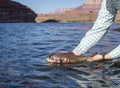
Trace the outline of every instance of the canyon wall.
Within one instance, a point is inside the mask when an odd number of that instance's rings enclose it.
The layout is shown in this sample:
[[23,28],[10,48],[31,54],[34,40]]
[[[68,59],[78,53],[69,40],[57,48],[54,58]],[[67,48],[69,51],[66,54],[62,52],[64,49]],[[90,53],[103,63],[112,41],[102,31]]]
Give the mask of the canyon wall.
[[[85,0],[85,3],[82,5],[75,8],[66,8],[58,9],[51,13],[52,14],[47,13],[49,14],[38,14],[37,18],[36,19],[37,22],[42,22],[50,19],[57,20],[61,22],[93,22],[97,19],[98,13],[99,10],[101,6],[102,0]],[[115,19],[116,22],[120,22],[120,13],[119,11],[116,17],[116,21]]]
[[33,10],[28,7],[21,4],[20,3],[9,0],[0,0],[0,22],[35,22],[35,20],[36,16],[37,16]]

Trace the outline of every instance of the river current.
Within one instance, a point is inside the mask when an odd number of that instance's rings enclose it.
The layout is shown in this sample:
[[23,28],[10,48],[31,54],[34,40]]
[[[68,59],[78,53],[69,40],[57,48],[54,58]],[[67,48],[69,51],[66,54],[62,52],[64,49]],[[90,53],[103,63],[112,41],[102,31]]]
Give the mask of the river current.
[[[70,51],[75,48],[85,34],[93,25],[92,23],[0,23],[0,88],[120,88],[120,58],[116,58],[116,59],[110,61],[100,62],[95,62],[91,63],[89,62],[85,62],[77,64],[54,65],[48,63],[45,58],[52,53],[57,52],[66,51]],[[116,31],[115,28],[120,27],[120,24],[113,24],[112,26],[104,38],[96,45],[89,50],[86,54],[91,54],[96,52],[103,53],[108,52],[117,46],[120,42],[120,31]]]

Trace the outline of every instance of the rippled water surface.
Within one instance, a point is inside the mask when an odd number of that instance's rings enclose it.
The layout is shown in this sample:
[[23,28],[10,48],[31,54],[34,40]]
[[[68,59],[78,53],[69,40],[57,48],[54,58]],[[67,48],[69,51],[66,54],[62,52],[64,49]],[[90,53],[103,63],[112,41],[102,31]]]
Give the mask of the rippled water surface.
[[[48,55],[54,52],[66,51],[70,51],[78,44],[81,39],[85,34],[92,26],[94,24],[86,23],[4,23],[0,23],[0,88],[120,88],[120,65],[119,58],[116,59],[111,61],[101,62],[95,62],[93,63],[85,62],[78,64],[68,64],[60,66],[58,65],[52,65],[48,63],[45,59]],[[114,24],[110,29],[104,39],[86,53],[87,54],[91,54],[95,52],[100,52],[100,53],[109,51],[116,47],[120,42],[120,32],[113,29],[119,27],[120,27],[120,24]]]

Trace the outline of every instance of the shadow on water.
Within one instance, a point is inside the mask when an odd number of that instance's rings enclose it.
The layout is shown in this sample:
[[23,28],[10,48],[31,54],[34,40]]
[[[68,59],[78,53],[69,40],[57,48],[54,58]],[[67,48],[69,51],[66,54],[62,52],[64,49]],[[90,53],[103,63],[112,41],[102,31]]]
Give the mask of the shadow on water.
[[[85,62],[77,64],[66,64],[62,65],[56,64],[49,64],[45,59],[48,55],[54,52],[65,51],[69,51],[73,49],[79,42],[79,40],[83,37],[87,30],[91,28],[93,24],[87,23],[40,23],[42,24],[34,23],[23,23],[25,24],[19,23],[14,23],[10,24],[8,23],[6,24],[0,24],[0,78],[0,88],[119,88],[120,86],[120,63],[119,58],[114,60],[102,62],[92,62],[94,63]],[[110,51],[112,49],[117,45],[119,44],[120,40],[117,39],[119,39],[119,35],[120,33],[118,31],[110,30],[109,32],[101,42],[90,50],[89,50],[87,54],[90,54],[96,52],[94,51],[106,52]],[[113,28],[117,25],[115,23],[112,28]]]

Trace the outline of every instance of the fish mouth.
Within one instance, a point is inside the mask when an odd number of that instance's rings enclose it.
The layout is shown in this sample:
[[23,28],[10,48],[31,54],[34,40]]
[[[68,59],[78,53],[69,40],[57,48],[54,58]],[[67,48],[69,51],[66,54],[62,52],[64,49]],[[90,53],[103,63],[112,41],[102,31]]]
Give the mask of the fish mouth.
[[49,57],[47,57],[46,60],[50,63],[54,63],[54,61]]
[[53,52],[52,54],[46,57],[46,60],[50,63],[54,63],[53,58],[52,60],[52,56],[55,54]]

